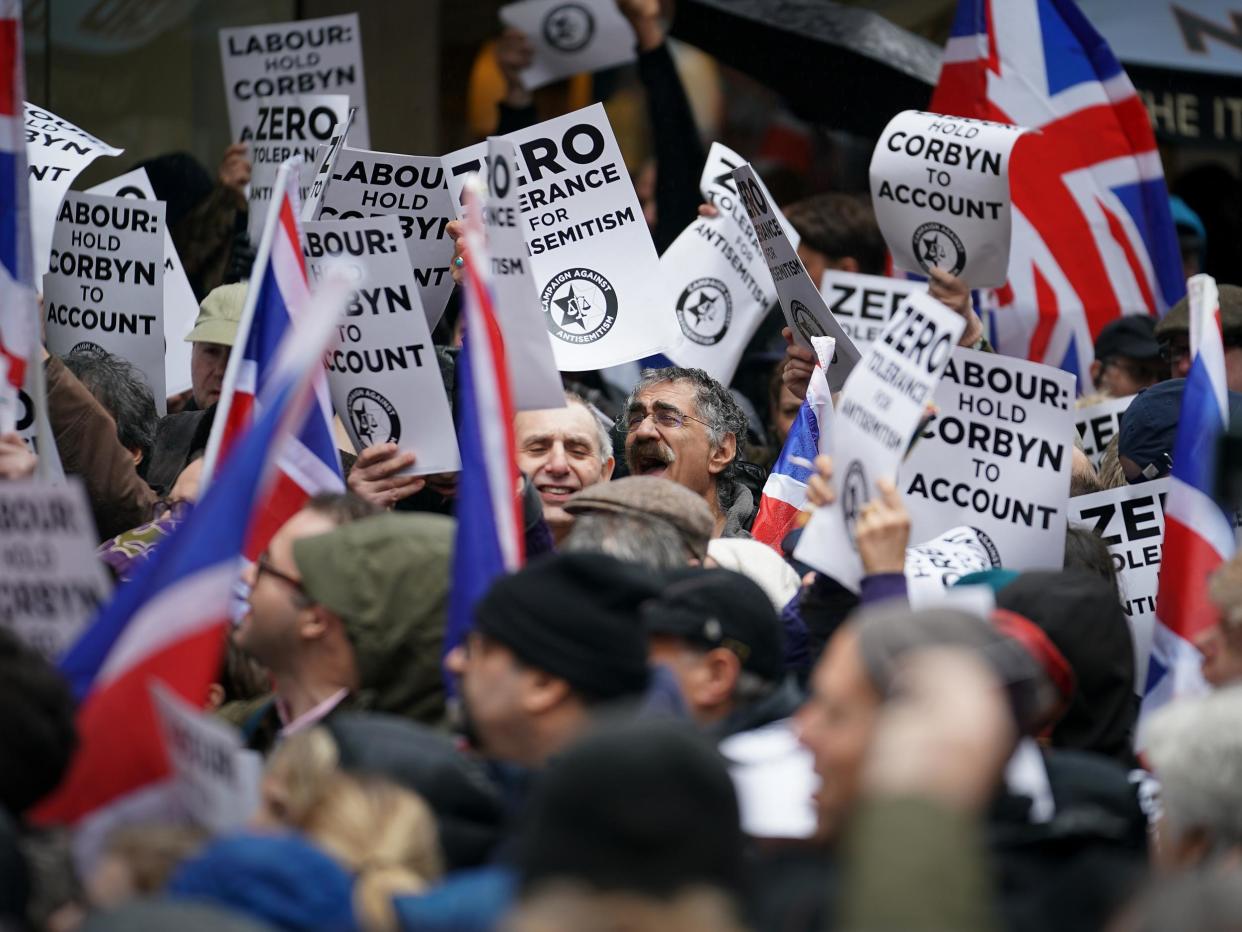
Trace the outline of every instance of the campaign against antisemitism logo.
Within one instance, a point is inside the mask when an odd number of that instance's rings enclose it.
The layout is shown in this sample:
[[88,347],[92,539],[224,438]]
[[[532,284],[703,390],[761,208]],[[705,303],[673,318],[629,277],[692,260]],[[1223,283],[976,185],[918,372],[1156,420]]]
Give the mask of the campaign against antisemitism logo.
[[543,28],[544,37],[551,46],[562,52],[576,52],[585,47],[593,37],[595,28],[594,17],[586,7],[575,3],[568,3],[551,9],[545,18]]
[[695,279],[683,290],[676,304],[676,315],[684,335],[693,342],[706,346],[718,343],[726,335],[732,316],[732,299],[727,286],[721,280],[709,277]]
[[89,341],[81,341],[72,346],[69,355],[80,354],[102,357],[108,355],[106,350],[97,343]]
[[861,460],[853,460],[847,468],[842,488],[842,506],[849,539],[856,550],[855,529],[857,521],[863,507],[868,500],[868,485],[864,468]]
[[400,419],[394,406],[381,394],[370,388],[360,386],[351,390],[347,397],[347,410],[352,424],[363,448],[382,443],[399,443],[401,432]]
[[919,226],[915,231],[912,238],[912,245],[914,253],[924,271],[928,272],[931,267],[946,269],[953,275],[959,275],[966,264],[967,254],[961,239],[950,228],[939,222],[928,222]]
[[813,337],[823,337],[827,335],[824,329],[816,319],[811,311],[800,301],[793,298],[790,302],[790,311],[796,327],[809,344]]
[[605,277],[591,269],[580,267],[566,270],[553,277],[544,288],[541,297],[549,331],[564,342],[580,345],[592,343],[602,338],[612,329],[617,317],[617,297],[612,285]]

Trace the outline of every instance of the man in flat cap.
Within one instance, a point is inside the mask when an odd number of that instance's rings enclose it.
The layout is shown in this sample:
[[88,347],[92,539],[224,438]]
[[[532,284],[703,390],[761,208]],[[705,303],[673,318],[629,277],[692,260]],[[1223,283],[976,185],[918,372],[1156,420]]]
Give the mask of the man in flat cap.
[[677,482],[704,499],[714,516],[713,537],[748,537],[756,506],[751,491],[735,477],[748,420],[726,387],[700,369],[669,367],[645,372],[630,395],[622,421],[626,429],[625,453],[630,475],[661,477]]
[[631,476],[615,481],[596,484],[573,495],[562,507],[575,522],[562,547],[565,552],[605,553],[623,560],[640,563],[657,570],[670,570],[704,562],[714,526],[714,518],[704,499],[673,481],[649,476]]
[[[1225,356],[1227,389],[1234,392],[1242,392],[1242,287],[1221,283],[1218,287],[1220,319]],[[1186,378],[1193,362],[1190,350],[1188,297],[1182,297],[1155,326],[1155,335],[1170,369],[1166,377],[1176,379]]]
[[340,707],[396,713],[433,726],[444,723],[445,701],[440,665],[453,533],[453,520],[440,515],[400,513],[374,514],[374,506],[349,494],[313,501],[282,526],[248,574],[249,608],[237,631],[237,644],[271,670],[275,695],[242,729],[250,747],[267,751],[276,739],[313,725]]
[[489,759],[537,769],[585,730],[598,710],[641,698],[649,683],[647,648],[638,617],[640,603],[655,596],[659,588],[649,572],[602,554],[570,553],[540,558],[513,575],[500,578],[475,608],[475,626],[464,645],[452,649],[445,660],[448,670],[460,678],[460,696],[469,736]]

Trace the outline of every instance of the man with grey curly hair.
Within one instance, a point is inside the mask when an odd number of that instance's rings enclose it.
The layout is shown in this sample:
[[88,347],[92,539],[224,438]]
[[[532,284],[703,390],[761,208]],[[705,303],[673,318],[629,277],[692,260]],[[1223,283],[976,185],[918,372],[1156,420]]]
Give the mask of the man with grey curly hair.
[[705,499],[715,518],[714,537],[747,537],[754,510],[753,493],[734,477],[747,418],[726,387],[700,369],[669,367],[645,371],[631,393],[622,420],[626,429],[625,454],[630,474],[663,477],[681,484]]

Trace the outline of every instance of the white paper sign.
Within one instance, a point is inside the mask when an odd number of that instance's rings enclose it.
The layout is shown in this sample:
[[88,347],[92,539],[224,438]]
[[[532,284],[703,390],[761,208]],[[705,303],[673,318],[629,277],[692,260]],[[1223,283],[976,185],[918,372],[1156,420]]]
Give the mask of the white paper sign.
[[1123,606],[1130,624],[1135,648],[1136,670],[1136,691],[1141,693],[1146,682],[1146,670],[1151,651],[1156,613],[1156,602],[1164,529],[1164,502],[1170,480],[1163,478],[1071,498],[1069,502],[1069,523],[1092,531],[1102,537],[1108,546],[1119,576]]
[[358,15],[354,14],[220,30],[219,39],[232,139],[239,139],[249,108],[264,100],[314,94],[344,94],[358,111],[350,135],[352,141],[361,148],[369,148],[370,143],[362,49]]
[[321,220],[352,219],[370,216],[392,215],[398,217],[429,327],[434,327],[441,317],[454,286],[450,266],[454,251],[453,242],[447,233],[447,223],[456,216],[439,158],[374,152],[346,147],[339,153],[334,171],[323,198]]
[[237,138],[248,145],[252,171],[248,194],[249,207],[248,230],[252,243],[259,243],[280,164],[299,154],[303,160],[299,182],[299,194],[304,199],[313,183],[318,145],[327,145],[348,117],[349,99],[340,93],[263,99],[237,105],[237,114],[240,121]]
[[111,586],[102,563],[95,557],[96,533],[82,480],[74,477],[57,482],[30,480],[0,482],[0,626],[7,627],[50,660],[55,660],[69,647],[110,594]]
[[524,33],[534,46],[534,57],[530,66],[520,74],[523,87],[533,90],[569,75],[594,73],[636,60],[636,37],[631,25],[620,12],[614,0],[524,0],[499,8],[501,22]]
[[864,570],[855,543],[855,525],[864,504],[880,495],[876,482],[880,477],[896,481],[898,468],[965,325],[965,320],[925,293],[912,295],[849,377],[836,406],[832,452],[838,496],[835,504],[815,510],[795,550],[795,557],[840,582],[845,587],[857,592]]
[[828,309],[816,285],[811,280],[792,243],[785,235],[773,202],[760,183],[751,166],[747,163],[734,171],[734,178],[774,282],[786,320],[798,343],[809,348],[813,336],[832,336],[836,341],[836,355],[826,374],[831,390],[838,392],[860,359],[860,353]]
[[662,306],[674,314],[684,338],[678,346],[666,349],[666,355],[678,365],[703,369],[723,384],[730,384],[745,349],[777,295],[753,227],[737,193],[731,170],[745,161],[719,143],[712,144],[699,189],[706,202],[719,205],[720,214],[712,218],[698,218],[671,244],[661,258]]
[[891,317],[911,293],[926,290],[926,284],[907,280],[840,271],[830,269],[825,272],[821,282],[821,292],[830,311],[861,352],[879,337]]
[[345,310],[339,345],[324,355],[333,404],[358,452],[372,445],[390,442],[415,453],[418,461],[404,474],[419,475],[460,470],[460,462],[451,412],[428,327],[404,247],[399,219],[389,215],[358,220],[305,222],[303,228],[308,277],[316,283],[333,260],[343,262],[359,288]]
[[240,828],[254,815],[260,800],[262,761],[259,755],[244,749],[240,733],[232,726],[195,708],[158,680],[151,680],[150,692],[173,774],[174,794],[179,807],[196,823],[216,834]]
[[[676,322],[659,308],[659,263],[642,210],[602,104],[597,104],[506,136],[518,152],[518,192],[523,230],[558,368],[564,372],[601,369],[649,356],[676,342]],[[453,203],[459,205],[466,175],[480,170],[487,153],[485,142],[450,154],[443,159]]]
[[336,163],[357,113],[357,108],[351,107],[343,124],[339,125],[337,130],[327,144],[317,144],[314,162],[314,173],[303,201],[300,220],[319,220],[323,197],[334,170]]
[[[192,348],[185,338],[193,327],[198,314],[198,303],[190,285],[170,234],[166,226],[164,237],[163,318],[165,342],[165,389],[170,396],[191,389],[191,362]],[[145,169],[140,168],[88,189],[88,193],[117,197],[129,197],[155,201],[156,197]]]
[[870,166],[870,184],[877,220],[896,264],[909,271],[926,273],[931,266],[944,269],[976,288],[999,287],[1006,282],[1011,234],[1011,203],[1008,179],[1008,160],[1014,144],[1026,130],[1021,127],[910,110],[898,114],[889,123],[876,146]]
[[487,260],[482,269],[491,286],[498,323],[502,331],[516,410],[539,410],[565,406],[564,391],[555,360],[523,234],[516,180],[516,151],[511,141],[495,137],[488,139],[487,177],[488,196],[481,216],[486,238]]
[[1055,368],[1000,355],[957,348],[934,396],[940,413],[917,442],[901,471],[901,490],[912,519],[912,540],[927,540],[954,526],[965,525],[982,530],[995,544],[1005,568],[1016,570],[1062,568],[1066,513],[1072,458],[1074,376]]
[[60,203],[76,176],[99,156],[119,156],[124,150],[110,146],[96,137],[46,110],[27,103],[24,107],[30,199],[31,231],[36,282],[47,272],[54,224]]
[[1135,396],[1127,396],[1107,400],[1094,405],[1080,407],[1075,409],[1075,425],[1083,444],[1083,450],[1094,466],[1099,467],[1105,450],[1113,438],[1119,433],[1121,417],[1130,405]]
[[103,349],[131,362],[146,379],[161,415],[166,410],[164,333],[162,315],[164,288],[164,203],[68,192],[58,213],[48,273],[44,278],[44,313],[47,350],[62,357],[78,349]]
[[931,540],[907,549],[905,568],[908,596],[912,607],[918,608],[928,605],[944,603],[946,591],[965,575],[1001,567],[1000,554],[991,538],[976,528],[963,526],[953,528]]

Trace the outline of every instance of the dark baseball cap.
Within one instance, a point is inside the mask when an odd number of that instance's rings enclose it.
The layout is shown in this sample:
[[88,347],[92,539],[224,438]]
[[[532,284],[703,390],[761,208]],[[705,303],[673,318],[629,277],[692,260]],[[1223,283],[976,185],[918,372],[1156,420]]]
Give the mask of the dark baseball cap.
[[744,669],[768,681],[778,680],[784,672],[783,651],[780,622],[769,598],[755,582],[739,573],[719,568],[689,568],[669,574],[661,595],[642,604],[641,617],[647,633],[677,637],[707,649],[726,647],[738,656]]
[[1155,321],[1147,315],[1128,315],[1111,322],[1100,331],[1095,343],[1095,356],[1098,361],[1113,357],[1125,357],[1141,361],[1154,360],[1160,356],[1160,346],[1155,336]]

